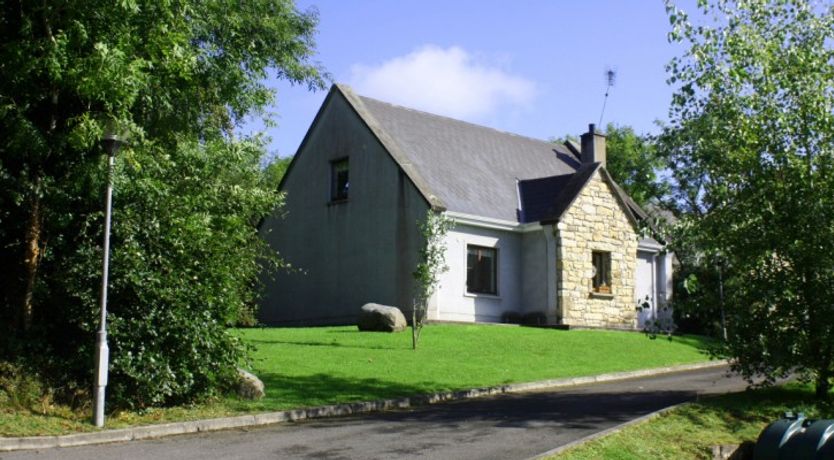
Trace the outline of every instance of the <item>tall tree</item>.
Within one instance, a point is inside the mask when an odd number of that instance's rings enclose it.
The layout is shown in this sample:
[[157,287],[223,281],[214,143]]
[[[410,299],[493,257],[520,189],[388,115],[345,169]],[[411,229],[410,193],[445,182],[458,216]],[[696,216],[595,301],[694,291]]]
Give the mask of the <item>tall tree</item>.
[[660,139],[675,180],[676,192],[688,212],[680,225],[681,234],[696,244],[706,258],[721,260],[725,270],[729,338],[726,350],[733,359],[733,367],[749,378],[760,375],[770,379],[796,371],[815,383],[818,397],[828,397],[834,375],[834,50],[834,7],[801,0],[699,1],[700,14],[709,21],[693,25],[685,12],[666,2],[672,29],[670,39],[686,43],[687,51],[669,64],[670,82],[676,89],[670,111],[671,122]]
[[[627,125],[617,125],[613,123],[608,123],[605,129],[607,145],[607,163],[606,167],[616,182],[640,205],[645,205],[653,201],[660,201],[667,192],[667,186],[658,176],[658,172],[664,165],[664,161],[658,154],[651,136],[636,134],[633,128]],[[569,139],[578,142],[576,136],[566,136],[553,141],[561,143]]]
[[270,186],[277,190],[292,160],[292,156],[288,157],[278,157],[274,158],[268,163],[264,169],[264,178]]
[[[17,343],[36,344],[75,356],[84,334],[91,331],[94,316],[87,316],[95,303],[96,257],[99,252],[103,162],[98,140],[108,126],[115,126],[131,136],[131,148],[124,154],[129,164],[117,170],[114,246],[140,244],[133,256],[150,257],[144,271],[128,271],[113,280],[114,300],[120,297],[137,310],[121,318],[133,318],[122,326],[124,332],[136,332],[142,305],[178,303],[205,313],[204,319],[224,324],[223,308],[205,300],[216,290],[241,293],[241,285],[252,285],[252,279],[192,278],[191,294],[162,294],[169,287],[153,285],[172,271],[181,274],[202,260],[213,260],[214,251],[231,250],[243,263],[253,242],[253,214],[263,213],[265,198],[250,177],[260,171],[251,168],[252,156],[264,149],[254,140],[238,140],[233,131],[246,115],[260,112],[273,98],[273,91],[264,83],[270,75],[315,87],[323,87],[322,71],[312,61],[316,13],[298,11],[291,0],[157,2],[140,0],[32,2],[11,0],[0,5],[0,169],[0,264],[9,271],[3,279],[0,317],[8,335],[29,335],[31,339]],[[171,235],[201,221],[207,229],[229,225],[231,238],[240,237],[240,245],[221,249],[219,245],[200,246],[207,241]],[[162,364],[159,375],[186,382],[194,380],[194,370]],[[213,356],[234,355],[227,340],[217,350],[194,354],[211,362]],[[136,357],[142,342],[136,336],[132,348],[123,348],[115,360]],[[172,321],[172,315],[146,316],[150,326]],[[146,226],[117,226],[130,221],[135,210]],[[214,169],[235,157],[240,162],[225,172]],[[127,254],[114,252],[114,276]],[[205,178],[204,189],[184,185],[195,178]],[[161,389],[169,395],[190,395],[187,383],[184,390]],[[63,331],[57,319],[66,319],[69,311],[75,316]],[[56,337],[66,338],[71,345],[58,345]],[[78,379],[80,369],[64,368]],[[119,317],[112,318],[118,331]]]
[[636,134],[633,128],[629,126],[610,123],[606,126],[607,144],[607,168],[616,182],[640,205],[646,205],[653,201],[658,202],[665,196],[667,189],[665,183],[658,178],[658,170],[664,166],[663,159],[658,156],[653,140],[650,136]]

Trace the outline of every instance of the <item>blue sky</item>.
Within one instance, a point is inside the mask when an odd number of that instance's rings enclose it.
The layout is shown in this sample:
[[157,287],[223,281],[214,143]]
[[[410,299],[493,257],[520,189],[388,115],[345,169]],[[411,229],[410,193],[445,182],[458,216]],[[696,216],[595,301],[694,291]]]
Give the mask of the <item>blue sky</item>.
[[[566,1],[522,0],[515,1],[469,0],[298,0],[299,9],[317,8],[319,15],[316,58],[337,82],[350,84],[359,94],[540,139],[584,132],[589,123],[598,123],[606,87],[605,71],[610,68],[616,70],[616,82],[610,93],[603,122],[631,125],[639,132],[658,132],[654,121],[666,119],[672,91],[666,84],[665,64],[682,49],[666,41],[669,24],[662,0],[607,1],[601,0]],[[272,155],[287,156],[295,153],[327,91],[309,92],[305,86],[292,86],[282,81],[269,81],[277,91],[276,105],[272,108],[277,126],[266,128]],[[257,130],[263,125],[254,121],[248,128]]]

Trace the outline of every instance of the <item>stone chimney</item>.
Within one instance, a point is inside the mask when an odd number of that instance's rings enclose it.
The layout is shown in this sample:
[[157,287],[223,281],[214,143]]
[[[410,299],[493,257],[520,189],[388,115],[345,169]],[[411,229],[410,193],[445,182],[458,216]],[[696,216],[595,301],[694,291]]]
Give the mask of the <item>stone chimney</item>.
[[589,131],[581,135],[581,155],[582,163],[593,163],[600,162],[604,168],[606,165],[606,135],[596,130],[595,124],[589,124]]

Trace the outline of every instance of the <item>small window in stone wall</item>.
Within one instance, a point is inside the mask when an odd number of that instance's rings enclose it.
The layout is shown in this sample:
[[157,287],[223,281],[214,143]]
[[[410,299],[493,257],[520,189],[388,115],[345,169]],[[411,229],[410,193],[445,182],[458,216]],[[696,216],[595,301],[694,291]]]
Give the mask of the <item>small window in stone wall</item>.
[[594,276],[592,282],[592,286],[593,292],[604,294],[612,294],[611,283],[611,253],[602,251],[592,251],[592,261],[594,269]]
[[471,245],[467,245],[467,276],[466,280],[467,288],[467,292],[472,293],[497,295],[497,284],[496,280],[497,264],[497,249]]

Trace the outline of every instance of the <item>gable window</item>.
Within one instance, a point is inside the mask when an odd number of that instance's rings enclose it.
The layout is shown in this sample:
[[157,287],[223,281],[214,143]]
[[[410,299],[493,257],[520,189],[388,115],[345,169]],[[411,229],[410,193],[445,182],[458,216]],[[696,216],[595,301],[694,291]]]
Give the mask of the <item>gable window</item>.
[[331,193],[330,197],[332,202],[340,201],[348,200],[349,184],[349,165],[348,158],[343,158],[331,162]]
[[611,294],[611,252],[596,251],[592,251],[592,261],[594,269],[594,275],[592,285],[593,292],[605,294]]
[[471,245],[467,245],[467,278],[466,280],[467,292],[472,293],[497,295],[497,290],[496,274],[497,270],[497,249]]

